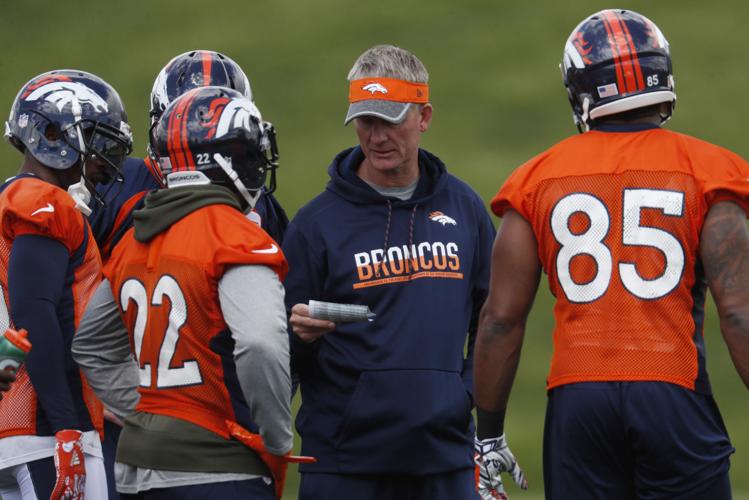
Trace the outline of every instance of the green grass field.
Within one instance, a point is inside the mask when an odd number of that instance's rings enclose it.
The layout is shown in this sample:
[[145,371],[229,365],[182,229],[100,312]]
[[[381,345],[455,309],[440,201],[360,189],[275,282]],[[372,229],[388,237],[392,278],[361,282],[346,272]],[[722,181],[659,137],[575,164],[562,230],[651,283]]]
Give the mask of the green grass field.
[[[0,30],[3,56],[0,60],[0,112],[7,113],[18,89],[34,75],[54,68],[79,68],[99,74],[118,89],[129,112],[139,155],[145,150],[149,94],[155,74],[174,55],[197,47],[222,51],[237,61],[247,72],[263,116],[276,125],[282,157],[278,195],[290,215],[326,186],[326,167],[334,154],[355,142],[354,131],[343,127],[347,91],[346,74],[357,55],[375,43],[391,43],[411,49],[429,68],[434,119],[422,145],[442,158],[450,170],[473,186],[487,202],[515,166],[575,131],[558,67],[566,36],[583,17],[604,7],[632,8],[648,16],[658,24],[671,44],[679,105],[669,127],[721,145],[749,157],[747,40],[744,30],[749,6],[744,0],[708,2],[694,0],[620,1],[609,4],[591,0],[571,2],[505,0],[351,2],[342,0],[307,2],[288,0],[225,1],[211,4],[192,0],[177,2],[134,0],[127,2],[92,1],[62,2],[27,0],[23,2],[3,2]],[[545,401],[544,381],[550,355],[551,310],[549,294],[543,284],[528,327],[521,365],[511,398],[507,427],[510,444],[529,476],[530,492],[508,488],[514,498],[542,498],[541,444]],[[732,479],[736,498],[749,495],[749,433],[746,426],[749,395],[734,371],[710,308],[705,329],[713,387],[737,452],[732,460]],[[16,173],[21,157],[8,145],[0,146],[0,174],[6,177]],[[292,471],[286,497],[295,498],[297,475]]]

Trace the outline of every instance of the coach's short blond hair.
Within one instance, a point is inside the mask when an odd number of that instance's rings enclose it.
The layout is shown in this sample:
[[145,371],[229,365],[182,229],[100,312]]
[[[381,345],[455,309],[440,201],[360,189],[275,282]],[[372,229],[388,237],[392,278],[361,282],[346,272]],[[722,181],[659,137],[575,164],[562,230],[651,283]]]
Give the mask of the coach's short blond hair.
[[427,83],[429,78],[428,72],[422,62],[412,53],[399,47],[384,44],[374,46],[367,50],[356,60],[347,77],[349,81],[371,77],[393,78],[418,83]]

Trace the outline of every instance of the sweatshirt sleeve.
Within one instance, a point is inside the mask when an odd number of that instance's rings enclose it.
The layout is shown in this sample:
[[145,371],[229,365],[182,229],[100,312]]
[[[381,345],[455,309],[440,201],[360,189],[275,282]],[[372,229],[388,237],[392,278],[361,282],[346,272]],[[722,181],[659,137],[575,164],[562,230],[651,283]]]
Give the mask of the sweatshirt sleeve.
[[89,302],[72,343],[73,358],[79,365],[92,389],[105,405],[109,409],[118,417],[122,419],[132,413],[139,400],[137,389],[139,382],[138,367],[131,353],[128,334],[119,312],[109,281],[104,279]]
[[284,301],[284,290],[276,273],[266,266],[254,265],[244,265],[229,268],[220,279],[218,289],[222,313],[235,342],[234,357],[238,378],[253,420],[257,424],[268,451],[281,456],[291,450],[293,442],[291,427],[291,386],[289,362],[289,348]]
[[479,206],[477,210],[477,244],[475,254],[473,285],[471,290],[472,312],[468,330],[466,357],[463,364],[462,378],[467,391],[473,395],[473,364],[474,346],[476,338],[480,311],[488,295],[492,249],[496,232],[490,217],[483,207]]
[[[297,216],[291,223],[284,237],[283,250],[289,264],[289,271],[284,281],[287,314],[290,314],[291,309],[295,304],[302,303],[307,304],[310,299],[324,299],[324,281],[326,272],[324,252],[324,245],[312,243],[301,229],[306,224]],[[291,349],[291,365],[293,373],[298,374],[306,370],[315,360],[319,342],[305,343],[298,339],[289,326],[289,334]]]

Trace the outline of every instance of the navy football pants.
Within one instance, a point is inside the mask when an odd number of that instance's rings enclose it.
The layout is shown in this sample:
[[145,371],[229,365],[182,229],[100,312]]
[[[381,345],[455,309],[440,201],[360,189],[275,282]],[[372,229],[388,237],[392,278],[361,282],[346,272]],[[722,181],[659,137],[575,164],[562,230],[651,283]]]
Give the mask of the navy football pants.
[[544,438],[544,475],[546,499],[635,499],[686,498],[719,500],[731,497],[728,475],[729,455],[734,451],[717,407],[712,396],[697,393],[676,385],[658,382],[603,382],[568,384],[549,391]]
[[360,475],[313,473],[301,473],[299,500],[341,500],[345,499],[368,500],[383,500],[387,499],[408,500],[475,500],[479,498],[475,490],[474,469],[464,469],[462,470],[431,475]]

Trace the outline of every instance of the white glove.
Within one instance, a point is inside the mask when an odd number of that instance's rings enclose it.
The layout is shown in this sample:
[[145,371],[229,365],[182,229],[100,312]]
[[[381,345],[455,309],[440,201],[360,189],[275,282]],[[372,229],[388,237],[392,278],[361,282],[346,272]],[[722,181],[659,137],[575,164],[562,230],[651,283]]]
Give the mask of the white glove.
[[527,481],[514,456],[507,444],[504,433],[500,437],[481,440],[477,438],[474,439],[474,459],[476,466],[477,491],[482,500],[505,499],[509,498],[505,492],[500,474],[504,472],[509,472],[516,484],[523,489],[527,489]]

